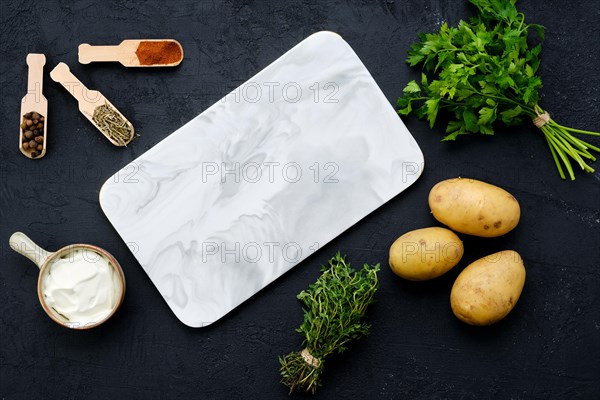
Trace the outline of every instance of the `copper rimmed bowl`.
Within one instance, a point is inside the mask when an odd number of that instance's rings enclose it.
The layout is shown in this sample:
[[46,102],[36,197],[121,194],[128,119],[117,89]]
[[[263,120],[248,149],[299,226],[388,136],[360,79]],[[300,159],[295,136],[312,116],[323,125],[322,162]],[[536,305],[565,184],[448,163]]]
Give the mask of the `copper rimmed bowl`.
[[[21,232],[16,232],[10,237],[9,242],[11,248],[15,251],[25,256],[37,265],[40,270],[38,281],[37,289],[39,301],[47,315],[55,322],[62,326],[72,329],[82,330],[94,328],[102,324],[113,316],[123,302],[125,291],[125,279],[123,271],[116,259],[107,251],[99,247],[87,244],[74,244],[66,246],[54,252],[48,252],[36,244],[27,236]],[[117,281],[114,289],[116,292],[116,300],[113,304],[109,314],[100,320],[82,324],[77,321],[72,321],[47,304],[44,294],[45,283],[54,263],[59,260],[67,260],[77,252],[84,252],[85,258],[88,262],[103,259],[108,262],[108,265],[113,268],[116,273]]]

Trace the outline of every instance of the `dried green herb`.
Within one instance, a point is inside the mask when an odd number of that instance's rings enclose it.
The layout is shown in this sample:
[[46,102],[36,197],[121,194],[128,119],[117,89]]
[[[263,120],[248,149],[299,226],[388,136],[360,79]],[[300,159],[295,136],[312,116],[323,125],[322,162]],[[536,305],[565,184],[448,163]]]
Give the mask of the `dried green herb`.
[[122,146],[127,144],[133,139],[133,129],[130,123],[118,112],[108,104],[106,103],[103,105],[99,106],[94,109],[93,120],[102,132],[113,140],[114,140],[117,145]]
[[322,266],[322,274],[315,282],[297,296],[304,304],[304,321],[297,331],[305,336],[303,344],[305,348],[300,352],[293,352],[280,359],[281,382],[290,388],[290,392],[297,390],[314,393],[320,384],[325,359],[334,352],[341,353],[346,350],[348,342],[363,337],[369,333],[370,326],[362,320],[368,305],[373,302],[373,297],[378,287],[377,273],[380,268],[379,264],[371,267],[365,264],[361,270],[355,272],[339,253],[330,259],[327,266]]
[[427,118],[432,128],[435,123],[439,110],[448,110],[453,117],[447,125],[444,140],[455,140],[458,136],[470,133],[494,134],[493,124],[498,121],[510,126],[530,120],[543,132],[560,175],[565,180],[564,166],[573,181],[575,177],[571,159],[585,172],[595,171],[583,159],[596,161],[592,151],[600,152],[599,148],[573,135],[573,133],[599,136],[600,133],[572,128],[558,124],[538,105],[539,97],[538,92],[542,85],[540,77],[536,75],[540,62],[541,42],[530,48],[529,30],[536,31],[540,41],[544,39],[544,29],[541,25],[525,23],[525,16],[515,8],[516,0],[468,0],[477,7],[477,15],[466,22],[461,20],[457,27],[449,27],[445,22],[437,33],[419,35],[420,41],[412,45],[407,61],[410,66],[422,66],[423,72],[420,86],[416,81],[409,82],[404,89],[404,95],[398,99],[398,113],[402,115],[416,114],[420,118]]

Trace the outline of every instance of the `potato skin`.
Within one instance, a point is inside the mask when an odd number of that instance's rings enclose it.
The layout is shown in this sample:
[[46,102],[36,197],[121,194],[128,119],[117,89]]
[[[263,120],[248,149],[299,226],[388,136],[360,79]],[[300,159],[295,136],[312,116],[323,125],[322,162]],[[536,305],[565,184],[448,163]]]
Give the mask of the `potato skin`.
[[390,249],[389,260],[390,267],[395,274],[407,280],[419,281],[432,279],[445,273],[455,266],[463,256],[464,250],[463,244],[455,233],[445,228],[435,227],[429,227],[408,232],[398,238],[392,245]]
[[440,222],[457,232],[482,237],[496,237],[506,234],[516,227],[520,218],[520,207],[518,201],[508,192],[496,186],[478,180],[465,178],[455,178],[439,182],[431,189],[428,200],[431,211],[434,217]]
[[450,297],[451,307],[455,316],[462,321],[472,325],[488,325],[498,322],[512,310],[520,297],[525,282],[526,274],[522,259],[517,252],[510,250],[505,250],[477,260],[465,268],[457,278],[453,286]]

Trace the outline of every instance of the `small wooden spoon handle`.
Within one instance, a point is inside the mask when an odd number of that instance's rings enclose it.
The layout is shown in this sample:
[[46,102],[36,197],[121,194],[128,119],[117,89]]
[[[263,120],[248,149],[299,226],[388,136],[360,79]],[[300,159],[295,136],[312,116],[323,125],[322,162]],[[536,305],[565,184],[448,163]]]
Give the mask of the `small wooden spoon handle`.
[[60,83],[71,94],[79,101],[84,101],[82,94],[83,90],[74,90],[75,87],[79,87],[87,90],[84,84],[76,77],[72,74],[69,67],[65,63],[61,62],[50,72],[50,77],[56,82]]
[[45,54],[37,54],[31,53],[27,55],[26,62],[29,68],[28,71],[28,94],[30,93],[34,94],[41,95],[42,91],[43,83],[43,68],[46,62]]
[[78,101],[81,109],[83,105],[92,105],[92,113],[93,111],[93,105],[102,105],[100,101],[102,96],[99,92],[90,90],[72,74],[69,68],[65,63],[61,62],[50,72],[50,76],[54,81],[59,83],[65,87],[69,93],[75,97]]
[[115,61],[119,62],[121,57],[121,45],[113,46],[92,46],[88,44],[81,44],[78,48],[78,54],[79,62],[83,64],[89,64],[90,62],[101,61]]

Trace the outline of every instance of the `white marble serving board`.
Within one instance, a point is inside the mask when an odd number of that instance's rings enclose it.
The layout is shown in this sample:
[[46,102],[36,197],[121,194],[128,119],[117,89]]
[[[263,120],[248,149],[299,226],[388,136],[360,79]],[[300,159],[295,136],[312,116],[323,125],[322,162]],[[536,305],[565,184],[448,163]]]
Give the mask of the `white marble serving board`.
[[412,184],[419,176],[423,167],[423,156],[417,144],[356,54],[340,36],[331,32],[319,32],[307,38],[231,93],[176,131],[107,180],[100,191],[100,206],[177,317],[186,325],[200,327],[213,323],[314,252]]

